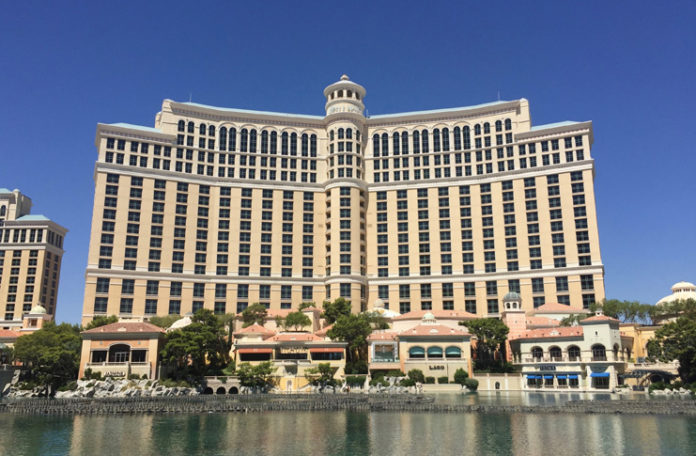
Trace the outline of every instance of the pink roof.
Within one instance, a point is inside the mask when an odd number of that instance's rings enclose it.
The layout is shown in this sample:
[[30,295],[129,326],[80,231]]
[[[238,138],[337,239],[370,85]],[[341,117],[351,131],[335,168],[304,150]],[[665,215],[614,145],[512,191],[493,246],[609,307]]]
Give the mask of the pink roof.
[[597,315],[595,316],[586,318],[580,321],[580,323],[606,322],[614,322],[619,323],[619,320],[616,319],[605,315]]
[[543,314],[548,313],[555,314],[560,313],[571,314],[575,314],[588,313],[588,311],[583,309],[579,309],[571,308],[570,306],[557,303],[549,302],[537,308],[533,311],[533,314]]
[[367,339],[369,341],[388,341],[395,340],[399,334],[394,331],[373,331]]
[[430,313],[437,319],[474,319],[478,317],[474,314],[463,311],[445,310],[416,310],[394,317],[393,320],[421,320],[426,313]]
[[328,331],[333,327],[333,324],[331,324],[315,332],[314,334],[321,337],[325,337],[326,336]]
[[529,339],[543,339],[547,338],[551,339],[555,338],[582,337],[583,333],[583,328],[578,326],[568,327],[546,328],[529,330],[517,336],[511,337],[510,340]]
[[18,331],[14,331],[10,330],[0,329],[0,339],[15,339],[22,335],[24,335]]
[[398,334],[399,337],[420,336],[456,337],[469,336],[468,331],[464,328],[451,328],[451,327],[439,324],[419,324],[410,329],[402,331]]
[[530,317],[526,317],[526,321],[528,326],[543,327],[556,327],[560,325],[559,321],[555,319],[544,317],[540,317],[532,316]]
[[303,312],[307,311],[318,312],[322,312],[322,310],[314,306],[309,306],[311,307],[307,307],[301,310]]
[[271,335],[275,334],[275,332],[262,326],[258,324],[254,324],[233,333],[236,335],[239,334],[252,334]]
[[299,342],[304,341],[308,341],[321,340],[323,339],[314,335],[314,334],[302,332],[295,333],[289,332],[291,333],[281,333],[274,336],[269,340],[277,342],[284,342],[297,341]]
[[88,330],[82,332],[85,334],[104,334],[127,333],[165,333],[165,330],[153,324],[145,322],[118,322],[116,323],[109,324]]

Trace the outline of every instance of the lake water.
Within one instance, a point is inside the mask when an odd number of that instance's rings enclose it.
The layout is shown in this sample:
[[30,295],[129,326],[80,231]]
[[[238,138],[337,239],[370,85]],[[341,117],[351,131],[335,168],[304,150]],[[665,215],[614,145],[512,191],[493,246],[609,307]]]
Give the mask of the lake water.
[[[429,454],[522,455],[696,455],[696,418],[643,416],[524,414],[468,414],[325,412],[276,412],[261,414],[152,415],[49,417],[0,414],[0,453],[11,455],[161,455],[351,455],[368,454],[381,455],[425,455]],[[442,394],[435,400],[478,403],[530,404],[549,401],[562,402],[571,397],[537,394],[482,394],[478,395]]]

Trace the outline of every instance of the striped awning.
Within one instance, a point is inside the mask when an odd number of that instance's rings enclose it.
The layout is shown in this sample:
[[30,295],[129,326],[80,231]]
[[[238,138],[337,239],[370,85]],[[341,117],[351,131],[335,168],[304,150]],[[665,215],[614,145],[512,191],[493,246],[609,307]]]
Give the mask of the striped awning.
[[272,348],[238,348],[235,352],[242,354],[271,354],[273,350]]
[[344,352],[344,348],[340,347],[319,347],[315,348],[311,348],[309,349],[310,353],[342,353]]

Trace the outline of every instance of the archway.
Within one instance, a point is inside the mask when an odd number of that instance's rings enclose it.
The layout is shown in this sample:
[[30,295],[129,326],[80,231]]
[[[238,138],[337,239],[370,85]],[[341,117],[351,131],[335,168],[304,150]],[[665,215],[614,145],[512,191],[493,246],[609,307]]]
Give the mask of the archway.
[[234,394],[232,395],[239,394],[239,391],[237,387],[234,386],[229,389],[229,394]]
[[226,392],[227,392],[225,388],[221,386],[222,387],[218,387],[216,391],[216,394],[220,395],[221,394],[226,394]]

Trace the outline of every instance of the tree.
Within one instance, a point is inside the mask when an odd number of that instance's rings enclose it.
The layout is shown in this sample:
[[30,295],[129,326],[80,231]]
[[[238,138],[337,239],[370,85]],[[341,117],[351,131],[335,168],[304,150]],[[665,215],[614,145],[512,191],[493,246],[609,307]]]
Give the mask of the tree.
[[567,327],[574,326],[578,326],[579,322],[588,317],[588,315],[584,314],[573,314],[563,318],[560,322],[560,326]]
[[178,378],[191,377],[198,379],[206,375],[219,372],[229,363],[229,351],[225,331],[217,317],[209,309],[200,309],[194,314],[191,324],[187,326],[168,333],[164,347],[160,353],[164,362],[176,365],[177,370],[173,376]]
[[411,369],[407,374],[408,378],[414,382],[415,383],[416,382],[425,383],[425,377],[421,369]]
[[684,384],[689,383],[696,382],[696,320],[685,316],[679,318],[674,322],[669,323],[656,331],[655,338],[649,342],[647,347],[649,356],[656,358],[663,362],[669,362],[675,360],[679,361],[678,373]]
[[302,311],[302,310],[316,306],[314,302],[302,302],[299,307],[298,310]]
[[459,385],[464,386],[468,378],[468,374],[464,369],[460,368],[458,368],[455,372],[453,377],[454,383],[461,384]]
[[333,301],[334,302],[326,301],[323,304],[324,313],[323,311],[322,316],[325,320],[327,324],[332,324],[336,322],[341,316],[347,316],[351,315],[351,306],[350,302],[342,297],[340,297]]
[[265,390],[273,384],[272,374],[276,370],[270,361],[266,361],[253,366],[248,363],[242,363],[237,369],[236,373],[242,386],[251,387],[251,388]]
[[[496,365],[501,365],[504,358],[505,343],[510,329],[500,320],[493,318],[483,318],[460,322],[459,324],[467,327],[472,335],[477,338],[475,351],[476,357],[476,365],[478,369],[486,369]],[[496,362],[495,357],[495,352],[500,352],[499,358],[500,362]]]
[[328,386],[335,386],[338,382],[334,379],[334,375],[337,369],[336,367],[332,367],[329,363],[319,363],[317,367],[315,368],[306,369],[306,377],[313,385],[320,386],[321,390]]
[[42,328],[32,333],[18,338],[14,346],[13,355],[15,360],[20,361],[27,370],[26,376],[31,380],[37,381],[41,385],[45,386],[47,395],[52,394],[59,387],[77,378],[82,343],[79,326],[65,323],[58,325],[52,322],[46,322]]
[[150,323],[161,328],[165,329],[169,328],[172,324],[182,318],[179,314],[173,314],[172,315],[160,316],[156,316],[150,317],[149,322]]
[[292,328],[293,331],[301,331],[305,327],[311,325],[311,319],[301,311],[298,311],[289,313],[285,318],[278,319],[277,322],[286,330]]
[[243,310],[242,315],[243,327],[245,328],[254,324],[258,324],[263,326],[267,317],[267,310],[264,304],[258,303],[254,303]]
[[350,314],[339,316],[327,334],[330,339],[342,341],[348,343],[347,350],[346,369],[347,373],[367,373],[367,339],[372,331],[372,324],[370,316],[365,314]]
[[104,326],[108,324],[117,323],[119,320],[115,314],[110,316],[98,316],[93,318],[93,320],[88,323],[84,328],[84,330],[89,330],[97,327]]

